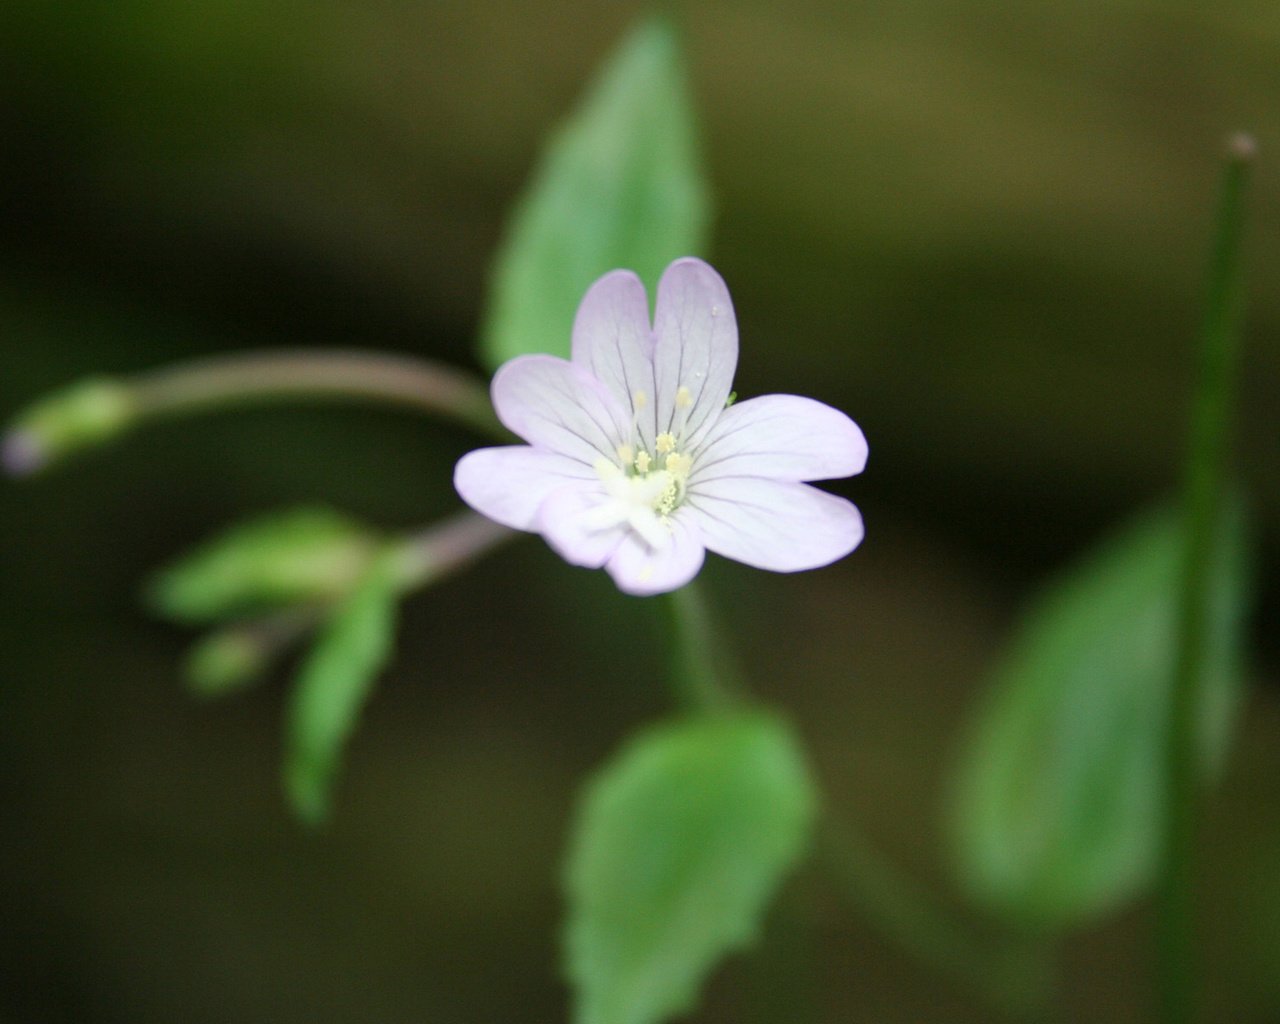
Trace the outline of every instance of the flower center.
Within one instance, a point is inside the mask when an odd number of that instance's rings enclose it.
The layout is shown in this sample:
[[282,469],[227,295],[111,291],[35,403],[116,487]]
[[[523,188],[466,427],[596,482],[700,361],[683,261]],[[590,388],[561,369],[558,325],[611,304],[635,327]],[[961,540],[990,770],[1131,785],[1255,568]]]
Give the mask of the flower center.
[[656,454],[624,444],[617,448],[618,462],[603,458],[597,460],[594,467],[604,487],[606,499],[589,513],[589,525],[597,529],[609,529],[626,523],[653,548],[662,548],[669,542],[671,530],[669,518],[683,500],[689,471],[692,465],[691,457],[676,450],[675,437],[664,433],[655,440]]
[[588,527],[604,530],[627,524],[655,548],[661,548],[669,541],[671,533],[669,518],[683,501],[693,461],[692,455],[680,450],[692,399],[688,387],[680,386],[675,395],[675,414],[669,430],[656,435],[651,452],[641,441],[638,426],[638,413],[648,405],[648,396],[641,390],[632,395],[634,411],[630,442],[619,445],[615,451],[617,462],[601,457],[594,466],[606,494],[605,500],[588,513]]

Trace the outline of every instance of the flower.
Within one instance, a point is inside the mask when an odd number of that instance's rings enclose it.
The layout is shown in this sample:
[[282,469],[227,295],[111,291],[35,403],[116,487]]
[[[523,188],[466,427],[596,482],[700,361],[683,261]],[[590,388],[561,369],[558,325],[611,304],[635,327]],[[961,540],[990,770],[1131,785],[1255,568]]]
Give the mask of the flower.
[[623,592],[644,595],[673,591],[691,580],[702,566],[706,549],[761,569],[788,572],[822,567],[847,555],[863,538],[862,518],[854,504],[804,483],[854,475],[864,468],[868,447],[858,426],[844,414],[815,400],[791,395],[770,395],[733,403],[730,390],[738,356],[737,326],[727,288],[717,272],[700,260],[686,257],[669,265],[659,284],[652,328],[644,286],[631,271],[615,270],[593,283],[581,303],[573,327],[571,360],[545,355],[522,355],[501,366],[492,381],[492,399],[501,422],[529,444],[474,450],[457,463],[454,486],[473,509],[511,528],[540,533],[570,564],[605,569]]

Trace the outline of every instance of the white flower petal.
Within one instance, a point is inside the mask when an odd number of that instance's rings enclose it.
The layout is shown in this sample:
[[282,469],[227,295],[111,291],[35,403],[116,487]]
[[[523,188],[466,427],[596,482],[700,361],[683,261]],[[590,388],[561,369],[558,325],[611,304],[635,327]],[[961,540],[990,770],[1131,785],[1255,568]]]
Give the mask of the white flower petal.
[[609,389],[622,407],[632,410],[638,392],[645,396],[644,406],[636,411],[641,446],[652,452],[655,438],[655,394],[653,360],[654,342],[649,320],[648,300],[643,283],[632,271],[617,270],[603,276],[591,286],[578,308],[572,334],[572,361],[588,370]]
[[482,514],[506,526],[526,531],[535,530],[539,508],[550,493],[571,483],[585,486],[597,479],[591,467],[567,456],[523,446],[476,449],[461,458],[455,467],[454,478],[455,488],[466,503]]
[[504,425],[525,440],[536,446],[570,456],[590,466],[599,458],[616,459],[616,448],[630,433],[630,411],[622,407],[605,386],[584,368],[550,355],[530,355],[515,358],[502,366],[493,379],[491,390],[494,407]]
[[[692,447],[709,430],[722,411],[730,391],[738,357],[738,332],[729,293],[719,274],[701,260],[687,258],[676,261],[666,269],[658,287],[654,324],[657,429],[678,436],[682,448]],[[686,388],[689,405],[680,402],[681,388]]]
[[723,412],[698,449],[690,482],[725,476],[756,476],[779,480],[804,481],[842,478],[862,472],[867,458],[867,444],[859,427],[842,412],[812,399],[790,395],[768,395],[737,403]]
[[612,556],[627,533],[625,509],[619,509],[620,516],[601,517],[600,512],[609,512],[617,503],[608,497],[598,485],[572,485],[560,488],[548,496],[539,511],[537,528],[556,552],[571,564],[598,570]]
[[694,513],[703,543],[711,551],[755,567],[780,572],[791,572],[821,567],[844,557],[861,542],[864,532],[860,513],[852,503],[802,483],[746,477],[721,477],[692,485],[684,503]]
[[636,533],[629,532],[604,567],[621,590],[632,595],[645,596],[675,590],[687,583],[698,573],[704,560],[705,550],[694,523],[678,515],[670,519],[670,542],[660,549],[654,549]]

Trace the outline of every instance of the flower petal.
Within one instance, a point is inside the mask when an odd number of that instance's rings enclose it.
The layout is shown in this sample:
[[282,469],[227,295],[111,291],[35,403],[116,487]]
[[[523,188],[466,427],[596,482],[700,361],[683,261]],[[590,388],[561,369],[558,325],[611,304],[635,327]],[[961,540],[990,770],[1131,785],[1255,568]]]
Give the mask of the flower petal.
[[867,460],[867,445],[861,430],[846,414],[810,398],[789,395],[769,395],[734,404],[723,412],[699,447],[690,482],[724,476],[754,476],[780,480],[801,481],[843,478],[862,472]]
[[494,407],[503,424],[530,444],[572,457],[590,466],[601,457],[616,460],[616,448],[630,434],[630,411],[622,407],[605,386],[586,369],[559,358],[547,355],[529,355],[515,358],[502,366],[493,379],[491,390]]
[[861,515],[852,503],[806,484],[749,477],[720,477],[691,486],[684,503],[694,512],[702,540],[710,551],[755,567],[780,572],[791,572],[821,567],[844,557],[858,545],[864,533]]
[[643,393],[647,400],[643,408],[636,410],[641,446],[653,452],[655,435],[655,395],[653,361],[654,340],[649,321],[648,301],[644,285],[632,271],[618,270],[604,275],[592,285],[579,306],[573,327],[572,361],[588,370],[607,387],[624,409],[632,410],[637,393]]
[[[539,510],[537,528],[555,551],[571,564],[597,569],[603,566],[615,552],[627,533],[625,509],[607,495],[597,481],[596,486],[575,484],[561,487],[549,495]],[[616,515],[601,516],[600,512],[610,513],[608,506],[617,506],[622,510]]]
[[[738,332],[728,289],[717,272],[700,260],[688,258],[673,262],[664,273],[658,288],[654,324],[657,429],[677,435],[683,448],[693,447],[710,428],[723,410],[730,391],[738,357]],[[682,406],[677,397],[681,387],[687,388],[692,405]]]
[[458,493],[469,506],[487,517],[512,528],[529,531],[536,529],[538,509],[551,492],[575,481],[582,487],[597,479],[593,470],[581,462],[567,456],[526,446],[508,446],[475,450],[462,457],[455,467],[454,484]]
[[653,548],[634,532],[629,531],[605,567],[620,589],[629,594],[644,596],[675,590],[687,583],[699,572],[704,560],[705,548],[698,534],[697,526],[686,517],[675,515],[668,521],[672,530],[670,542],[658,549]]

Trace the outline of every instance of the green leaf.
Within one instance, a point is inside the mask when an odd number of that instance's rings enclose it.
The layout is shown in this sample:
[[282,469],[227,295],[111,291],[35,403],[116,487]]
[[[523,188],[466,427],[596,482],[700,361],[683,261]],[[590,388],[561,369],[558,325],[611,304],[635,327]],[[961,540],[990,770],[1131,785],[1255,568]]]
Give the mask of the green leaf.
[[307,823],[318,824],[327,816],[330,792],[347,739],[352,733],[376,677],[391,655],[400,578],[392,559],[376,561],[352,595],[339,606],[304,663],[292,696],[288,719],[284,778],[287,795],[296,813]]
[[634,740],[591,783],[575,827],[566,874],[570,905],[567,938],[568,973],[576,989],[576,1024],[654,1024],[688,1008],[702,979],[723,955],[752,941],[768,904],[783,877],[807,848],[816,799],[800,748],[790,731],[777,718],[755,712],[684,720],[651,729]]
[[[1105,912],[1141,892],[1152,880],[1156,861],[1163,790],[1162,754],[1175,656],[1176,593],[1183,548],[1181,516],[1165,511],[1143,518],[1115,536],[1051,590],[1031,610],[994,684],[960,761],[953,822],[961,879],[974,897],[1029,926],[1068,928]],[[1207,776],[1224,762],[1238,703],[1248,564],[1242,514],[1234,508],[1221,519],[1211,575],[1211,603],[1198,741]]]
[[165,618],[188,623],[203,623],[283,605],[330,600],[348,593],[372,559],[378,542],[370,530],[334,512],[317,508],[304,508],[274,514],[235,527],[153,576],[145,594],[149,605]]
[[693,113],[686,86],[676,31],[667,21],[655,18],[639,25],[612,56],[579,107],[552,137],[528,188],[519,201],[493,269],[487,319],[481,340],[482,358],[493,367],[519,354],[542,352],[568,357],[572,324],[577,306],[590,283],[611,269],[626,267],[636,271],[652,291],[664,267],[676,257],[703,254],[709,217],[707,190],[697,154]]

